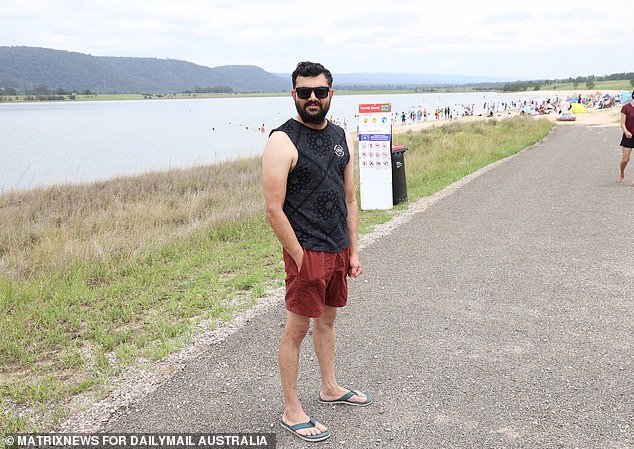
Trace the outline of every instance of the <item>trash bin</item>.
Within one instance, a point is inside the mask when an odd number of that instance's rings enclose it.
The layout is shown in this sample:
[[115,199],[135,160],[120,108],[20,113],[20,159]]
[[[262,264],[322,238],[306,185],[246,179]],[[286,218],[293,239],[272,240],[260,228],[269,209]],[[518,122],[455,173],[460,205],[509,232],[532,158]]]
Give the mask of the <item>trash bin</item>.
[[407,200],[407,190],[405,170],[404,159],[404,154],[408,149],[407,147],[400,145],[402,146],[393,146],[391,150],[392,176],[393,206]]

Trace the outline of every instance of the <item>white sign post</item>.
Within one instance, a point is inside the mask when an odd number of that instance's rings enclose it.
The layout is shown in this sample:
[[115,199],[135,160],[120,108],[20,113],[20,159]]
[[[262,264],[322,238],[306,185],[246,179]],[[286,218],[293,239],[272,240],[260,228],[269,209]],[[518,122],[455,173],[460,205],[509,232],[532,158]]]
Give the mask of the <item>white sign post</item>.
[[391,148],[392,135],[391,112],[391,103],[385,104],[359,104],[359,149],[358,153],[359,159],[360,187],[361,209],[365,210],[382,209],[389,209],[393,207],[392,179]]

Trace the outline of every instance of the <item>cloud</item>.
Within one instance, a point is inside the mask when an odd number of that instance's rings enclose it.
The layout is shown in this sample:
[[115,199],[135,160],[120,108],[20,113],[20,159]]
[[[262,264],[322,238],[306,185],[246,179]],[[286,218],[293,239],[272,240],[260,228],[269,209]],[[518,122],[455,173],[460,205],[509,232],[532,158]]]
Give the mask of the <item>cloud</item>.
[[501,3],[495,0],[438,2],[426,4],[416,0],[401,0],[395,6],[379,0],[325,0],[309,7],[284,0],[185,0],[181,3],[170,0],[29,0],[5,0],[0,18],[0,41],[5,45],[23,45],[40,46],[100,55],[153,57],[181,59],[204,65],[253,64],[270,71],[291,72],[297,61],[309,59],[322,61],[336,72],[406,71],[413,73],[460,73],[472,75],[521,75],[527,73],[548,73],[542,61],[547,59],[551,67],[557,60],[566,61],[572,75],[578,70],[602,72],[603,67],[621,67],[620,71],[631,70],[619,55],[631,53],[623,38],[614,32],[615,20],[623,15],[622,7],[612,2],[598,4],[589,0],[577,0],[574,7],[549,0],[534,0],[529,3]]

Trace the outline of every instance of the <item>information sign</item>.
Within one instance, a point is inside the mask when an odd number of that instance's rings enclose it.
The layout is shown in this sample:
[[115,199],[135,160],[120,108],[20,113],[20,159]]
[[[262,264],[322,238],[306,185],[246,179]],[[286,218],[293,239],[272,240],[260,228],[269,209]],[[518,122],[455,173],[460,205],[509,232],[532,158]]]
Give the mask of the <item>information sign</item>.
[[361,206],[362,210],[385,209],[393,208],[391,156],[392,127],[391,118],[391,103],[384,104],[359,104],[359,147],[358,154],[359,162]]

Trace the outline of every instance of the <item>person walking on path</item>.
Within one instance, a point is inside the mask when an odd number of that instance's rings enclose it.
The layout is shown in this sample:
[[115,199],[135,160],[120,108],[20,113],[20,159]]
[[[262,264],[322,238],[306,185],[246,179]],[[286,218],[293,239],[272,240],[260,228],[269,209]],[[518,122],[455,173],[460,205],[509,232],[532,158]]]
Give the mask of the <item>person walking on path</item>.
[[357,240],[358,224],[358,210],[353,179],[354,146],[350,137],[343,129],[326,120],[333,94],[331,73],[319,63],[300,62],[292,75],[292,94],[298,114],[271,132],[262,156],[263,183],[267,218],[276,236],[282,245],[286,274],[286,322],[279,348],[279,365],[284,403],[284,411],[279,423],[286,430],[306,441],[322,441],[331,436],[328,428],[306,414],[298,398],[298,372],[300,347],[313,318],[313,345],[318,359],[321,377],[321,390],[317,400],[322,403],[362,406],[370,405],[373,400],[370,394],[345,388],[338,384],[335,374],[335,337],[334,324],[338,308],[345,306],[347,299],[347,275],[356,279],[363,271],[359,260]]
[[[631,154],[634,147],[634,140],[633,136],[634,130],[634,90],[632,93],[633,100],[626,104],[621,109],[621,117],[620,124],[623,134],[620,144],[622,148],[622,159],[620,165],[620,176],[617,178],[618,182],[623,182],[625,177],[625,169],[630,159]],[[634,180],[633,178],[631,185],[634,186]]]

